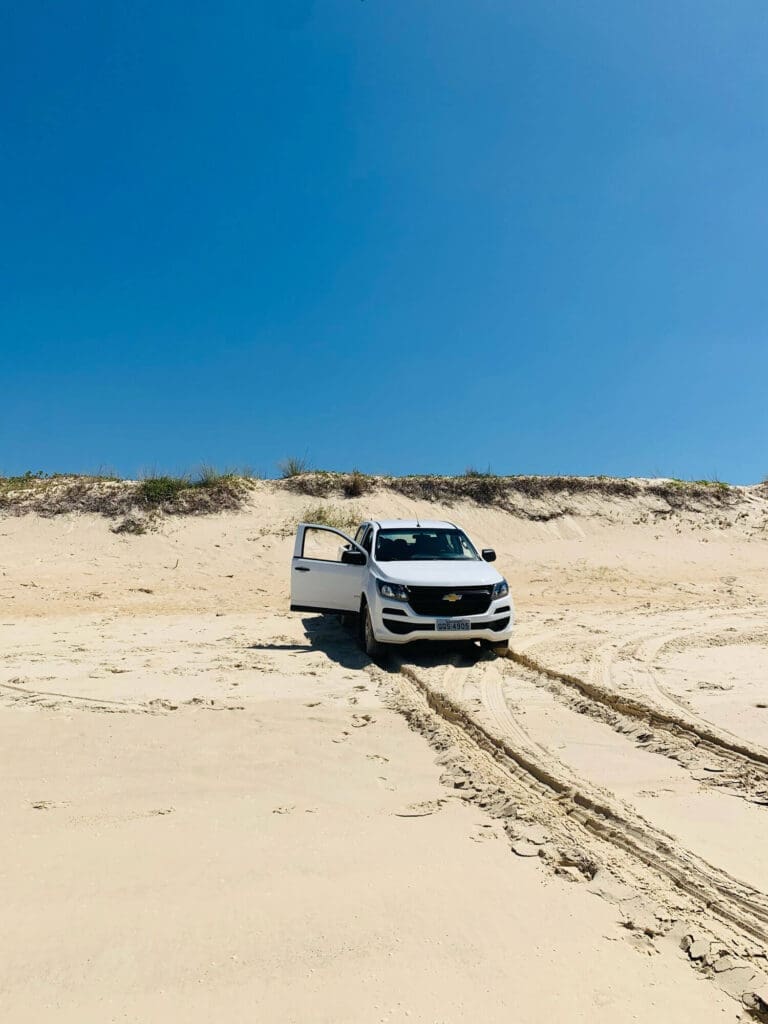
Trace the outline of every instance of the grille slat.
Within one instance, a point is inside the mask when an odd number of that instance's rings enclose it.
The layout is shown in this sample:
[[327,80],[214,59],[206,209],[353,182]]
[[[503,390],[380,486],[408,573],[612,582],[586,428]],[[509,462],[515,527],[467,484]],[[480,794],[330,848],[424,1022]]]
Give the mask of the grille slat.
[[[486,613],[491,602],[492,585],[477,587],[441,587],[409,586],[409,603],[414,612],[419,615],[434,617],[461,617]],[[459,594],[461,599],[453,602],[445,600],[446,595]]]

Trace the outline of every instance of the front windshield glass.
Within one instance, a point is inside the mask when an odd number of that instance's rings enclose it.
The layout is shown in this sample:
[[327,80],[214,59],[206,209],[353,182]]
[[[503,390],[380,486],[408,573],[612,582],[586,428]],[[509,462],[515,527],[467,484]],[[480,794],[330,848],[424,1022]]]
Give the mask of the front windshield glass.
[[393,561],[461,560],[478,560],[479,556],[470,541],[462,531],[455,528],[397,528],[379,530],[376,542],[375,559],[380,562]]

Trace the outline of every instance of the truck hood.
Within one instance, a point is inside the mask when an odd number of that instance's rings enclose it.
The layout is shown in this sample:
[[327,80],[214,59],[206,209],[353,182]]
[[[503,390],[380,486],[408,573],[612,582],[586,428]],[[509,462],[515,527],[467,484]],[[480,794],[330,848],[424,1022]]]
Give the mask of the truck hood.
[[479,586],[497,583],[502,579],[501,575],[487,563],[482,561],[395,561],[375,564],[374,571],[382,578],[390,582],[421,586]]

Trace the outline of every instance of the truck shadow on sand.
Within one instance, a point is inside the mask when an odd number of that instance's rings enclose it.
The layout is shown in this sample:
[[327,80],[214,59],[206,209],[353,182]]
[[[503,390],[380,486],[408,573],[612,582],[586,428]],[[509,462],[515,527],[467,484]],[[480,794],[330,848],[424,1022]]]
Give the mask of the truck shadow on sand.
[[307,643],[254,642],[248,645],[249,650],[288,652],[294,654],[309,654],[320,651],[342,667],[353,669],[362,669],[369,663],[369,659],[362,650],[359,643],[357,627],[354,623],[337,615],[326,614],[308,616],[301,619]]
[[[318,615],[302,618],[302,624],[310,646],[286,645],[284,649],[299,651],[322,651],[328,658],[344,668],[361,670],[370,664],[371,660],[361,647],[357,617],[332,615]],[[415,642],[405,645],[393,645],[376,662],[382,670],[397,673],[403,665],[426,668],[452,665],[468,668],[477,663],[495,657],[475,642],[455,640],[437,643],[427,641]]]
[[359,640],[359,628],[355,617],[327,614],[304,617],[302,622],[307,640],[310,645],[309,650],[322,652],[331,660],[342,667],[349,669],[362,670],[368,665],[370,660],[361,648]]
[[335,614],[321,614],[304,617],[302,621],[307,643],[297,642],[255,642],[248,645],[249,650],[287,652],[297,654],[310,654],[319,650],[344,667],[353,668],[363,668],[369,660],[360,648],[356,626]]

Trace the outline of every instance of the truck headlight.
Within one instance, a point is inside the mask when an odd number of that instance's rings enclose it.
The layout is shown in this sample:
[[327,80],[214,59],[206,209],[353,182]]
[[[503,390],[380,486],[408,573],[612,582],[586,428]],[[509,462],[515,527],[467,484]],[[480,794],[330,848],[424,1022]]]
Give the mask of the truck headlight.
[[494,585],[492,593],[492,600],[495,600],[509,596],[509,589],[508,582],[504,579]]
[[408,587],[397,583],[391,583],[377,578],[377,588],[382,597],[392,600],[407,602],[409,598]]

